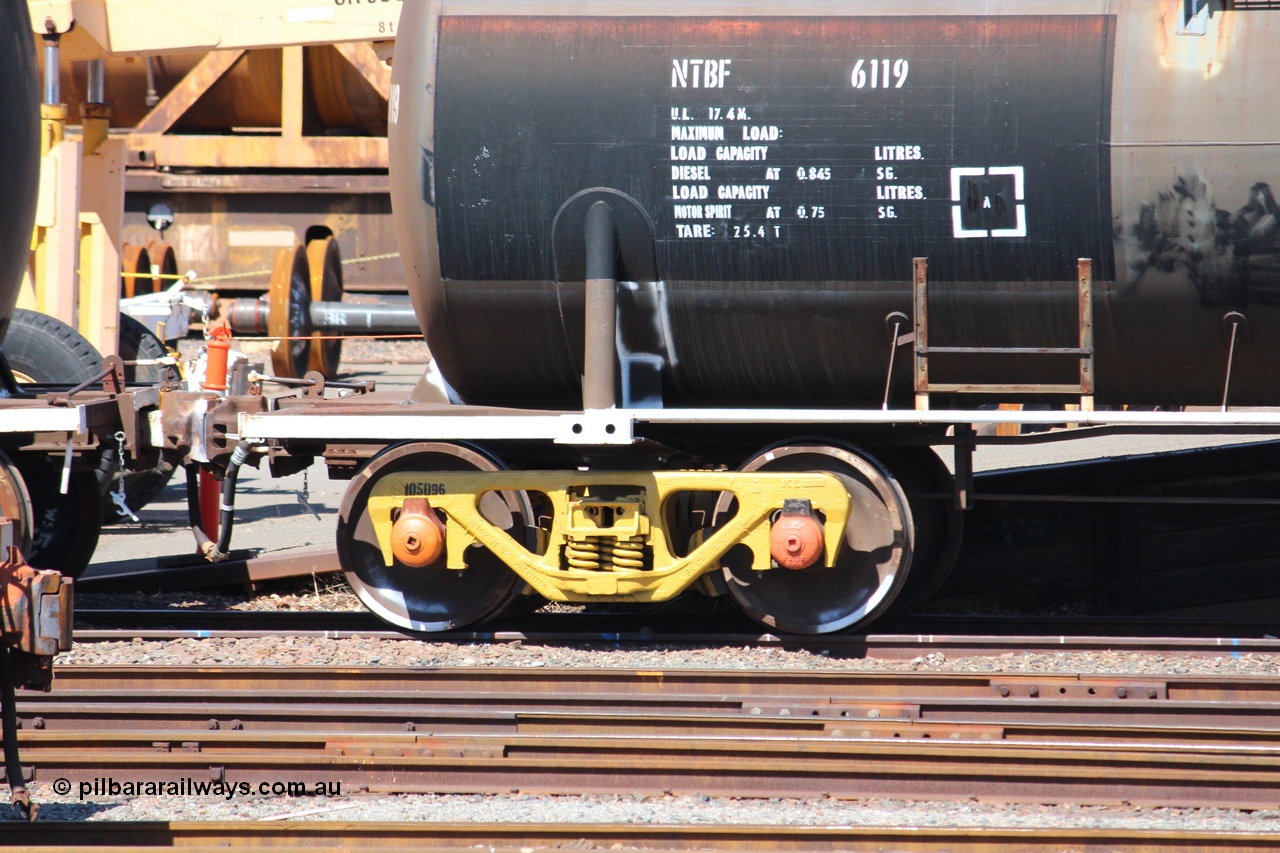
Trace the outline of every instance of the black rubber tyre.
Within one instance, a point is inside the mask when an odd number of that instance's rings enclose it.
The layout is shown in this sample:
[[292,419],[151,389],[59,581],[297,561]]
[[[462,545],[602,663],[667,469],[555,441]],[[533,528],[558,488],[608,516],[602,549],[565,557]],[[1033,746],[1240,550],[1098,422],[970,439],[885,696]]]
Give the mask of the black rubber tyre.
[[[73,472],[67,496],[60,493],[62,461],[40,454],[17,453],[12,458],[30,494],[33,521],[28,562],[38,568],[55,569],[70,577],[77,577],[86,568],[96,546],[100,529],[103,472],[116,466],[114,452],[105,452],[98,471]],[[74,328],[50,316],[17,308],[3,342],[3,351],[19,383],[75,385],[92,378],[101,372],[103,359],[94,346]]]
[[52,317],[23,309],[16,309],[3,342],[3,351],[18,382],[76,385],[89,379],[101,372],[103,359],[95,347],[74,328]]
[[[119,324],[119,342],[118,353],[125,362],[158,360],[169,355],[168,347],[141,322],[126,314],[121,314]],[[126,382],[135,383],[155,384],[166,381],[175,381],[179,378],[176,367],[158,364],[146,365],[127,365],[125,369]]]
[[96,548],[101,528],[101,493],[95,472],[86,470],[72,472],[67,495],[60,494],[62,464],[60,458],[39,454],[20,454],[15,455],[14,462],[29,492],[34,522],[27,563],[37,568],[56,570],[71,578],[78,578],[87,567]]
[[[3,343],[4,352],[19,382],[74,385],[96,376],[102,369],[102,357],[91,343],[70,326],[44,314],[17,309]],[[126,315],[120,315],[120,356],[127,361],[158,358],[168,354],[164,344],[137,321]],[[158,496],[172,477],[173,468],[162,460],[155,468],[126,474],[126,503],[136,511]],[[96,475],[101,492],[101,514],[104,522],[120,521],[120,517],[106,492],[115,488],[118,466],[115,449],[107,447]],[[159,382],[166,378],[166,366],[151,365],[140,368],[126,368],[126,381]],[[35,512],[37,520],[43,519],[48,508],[36,505]],[[33,531],[33,541],[42,540],[41,529]],[[57,494],[58,501],[64,501],[69,497]],[[63,517],[73,510],[62,509]],[[32,487],[33,494],[40,489]],[[92,538],[96,544],[96,531]]]
[[[2,346],[18,381],[45,384],[79,384],[102,371],[102,358],[93,345],[73,328],[49,316],[20,309],[15,314]],[[121,315],[119,327],[119,355],[126,361],[157,359],[169,354],[164,344],[140,323],[127,315]],[[175,467],[161,459],[153,469],[125,473],[126,502],[135,512],[160,495],[172,476]],[[122,520],[108,494],[116,488],[119,469],[115,448],[106,448],[97,475],[102,493],[102,519],[105,524]],[[165,365],[126,366],[126,382],[158,383],[172,377]]]

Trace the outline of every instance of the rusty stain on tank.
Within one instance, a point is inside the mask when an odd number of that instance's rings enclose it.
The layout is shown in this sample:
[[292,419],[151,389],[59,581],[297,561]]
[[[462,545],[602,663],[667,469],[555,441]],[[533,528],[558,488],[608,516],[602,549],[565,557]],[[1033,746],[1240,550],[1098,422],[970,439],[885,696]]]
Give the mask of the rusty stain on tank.
[[1221,9],[1212,12],[1207,23],[1207,32],[1203,35],[1180,34],[1184,5],[1183,0],[1167,0],[1158,18],[1157,35],[1161,68],[1175,70],[1193,70],[1202,69],[1205,79],[1212,78],[1221,72],[1227,57],[1231,54],[1234,41],[1234,15],[1227,14]]

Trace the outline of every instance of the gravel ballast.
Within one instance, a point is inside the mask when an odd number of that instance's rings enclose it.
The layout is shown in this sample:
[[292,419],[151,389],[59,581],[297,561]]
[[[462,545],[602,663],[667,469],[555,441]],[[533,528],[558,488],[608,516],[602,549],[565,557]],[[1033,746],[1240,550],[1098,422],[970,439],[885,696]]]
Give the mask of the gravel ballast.
[[578,823],[680,825],[784,825],[799,826],[1129,829],[1266,833],[1280,832],[1280,810],[1248,811],[1212,808],[1147,808],[1127,806],[1049,805],[881,800],[851,800],[735,799],[698,796],[640,796],[428,795],[354,795],[346,797],[242,799],[142,797],[81,802],[73,795],[59,797],[43,782],[32,787],[33,799],[40,803],[40,820],[146,821],[212,820],[416,821],[450,823]]
[[770,647],[714,647],[656,643],[649,647],[586,642],[573,645],[541,645],[524,642],[481,644],[437,643],[407,639],[364,638],[357,635],[340,639],[301,637],[222,638],[80,643],[57,658],[56,665],[271,665],[479,667],[615,667],[631,669],[701,669],[842,671],[859,672],[928,671],[943,672],[1132,674],[1153,677],[1184,675],[1227,676],[1280,676],[1280,655],[1245,653],[1209,657],[1193,655],[1147,655],[1130,651],[1065,652],[948,658],[944,653],[929,652],[910,660],[846,657],[833,650],[792,650]]

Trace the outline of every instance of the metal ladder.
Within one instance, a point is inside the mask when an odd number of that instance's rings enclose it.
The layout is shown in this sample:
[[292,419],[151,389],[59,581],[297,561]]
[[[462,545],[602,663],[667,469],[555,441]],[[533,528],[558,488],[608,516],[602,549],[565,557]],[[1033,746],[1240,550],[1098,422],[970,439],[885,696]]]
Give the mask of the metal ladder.
[[[1079,395],[1081,411],[1093,411],[1094,379],[1093,315],[1092,302],[1092,259],[1078,259],[1079,346],[1075,347],[1000,347],[930,346],[928,342],[928,305],[927,258],[914,258],[913,263],[914,330],[913,336],[915,409],[929,410],[929,393],[938,392],[1022,395],[1027,394]],[[1027,356],[1036,355],[1076,355],[1080,359],[1078,384],[994,384],[930,383],[929,378],[929,356],[941,354],[997,354]]]

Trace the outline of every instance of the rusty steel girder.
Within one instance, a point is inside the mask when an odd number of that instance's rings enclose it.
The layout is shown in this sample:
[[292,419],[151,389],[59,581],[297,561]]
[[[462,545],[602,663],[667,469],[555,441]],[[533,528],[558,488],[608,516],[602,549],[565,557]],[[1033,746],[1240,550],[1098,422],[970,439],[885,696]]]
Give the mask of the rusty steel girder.
[[39,570],[28,566],[18,548],[10,545],[5,548],[5,559],[0,564],[0,641],[13,652],[18,686],[47,690],[51,681],[53,656],[72,647],[73,581],[55,571]]

